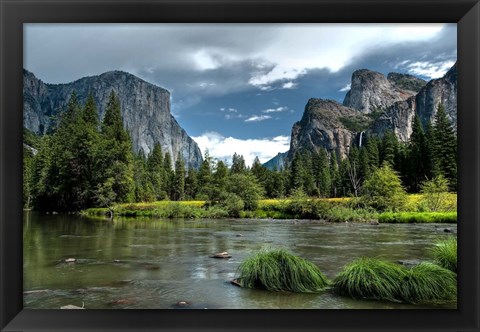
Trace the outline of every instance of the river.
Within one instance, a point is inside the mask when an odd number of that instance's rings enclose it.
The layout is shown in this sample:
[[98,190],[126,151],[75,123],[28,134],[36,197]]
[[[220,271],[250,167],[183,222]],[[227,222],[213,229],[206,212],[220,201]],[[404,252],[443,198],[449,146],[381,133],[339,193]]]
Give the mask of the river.
[[[245,289],[232,285],[229,281],[234,278],[238,265],[250,254],[266,246],[272,248],[286,247],[294,253],[315,263],[329,279],[333,279],[345,264],[361,256],[378,257],[391,261],[429,260],[428,251],[435,240],[450,235],[443,231],[446,227],[456,233],[456,225],[422,224],[387,224],[373,225],[357,223],[330,223],[307,221],[200,219],[196,220],[126,219],[111,221],[90,219],[73,215],[48,215],[26,212],[24,216],[23,234],[24,246],[24,307],[54,309],[71,304],[91,309],[122,308],[163,309],[167,308],[224,309],[248,308],[252,309],[277,308],[340,309],[387,309],[456,308],[456,304],[438,305],[410,305],[385,302],[358,300],[337,296],[328,291],[321,294],[298,294]],[[232,259],[213,259],[210,255],[227,250]],[[76,258],[76,263],[65,263],[66,258]],[[186,304],[177,304],[183,300]]]

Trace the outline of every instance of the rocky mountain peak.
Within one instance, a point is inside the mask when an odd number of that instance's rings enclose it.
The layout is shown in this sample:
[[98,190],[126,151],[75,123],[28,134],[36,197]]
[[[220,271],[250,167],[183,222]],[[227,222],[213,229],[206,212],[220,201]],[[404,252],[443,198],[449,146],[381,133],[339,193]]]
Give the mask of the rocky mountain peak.
[[448,118],[456,129],[457,123],[457,69],[456,62],[442,78],[430,80],[416,96],[417,112],[424,126],[428,123],[432,123],[438,109],[439,103],[444,105]]
[[357,111],[344,106],[336,101],[323,99],[311,98],[307,102],[303,116],[300,122],[295,123],[292,129],[291,141],[288,159],[291,161],[296,151],[306,150],[312,152],[317,152],[321,149],[325,149],[329,152],[335,151],[339,157],[345,157],[352,142],[355,138],[357,129],[361,131],[368,126],[370,120],[365,116]]
[[[343,102],[343,105],[357,110],[365,114],[385,110],[395,102],[405,100],[416,93],[397,86],[394,80],[389,80],[381,73],[365,69],[361,69],[353,72],[351,82],[351,88],[347,93]],[[394,77],[399,77],[395,75]]]

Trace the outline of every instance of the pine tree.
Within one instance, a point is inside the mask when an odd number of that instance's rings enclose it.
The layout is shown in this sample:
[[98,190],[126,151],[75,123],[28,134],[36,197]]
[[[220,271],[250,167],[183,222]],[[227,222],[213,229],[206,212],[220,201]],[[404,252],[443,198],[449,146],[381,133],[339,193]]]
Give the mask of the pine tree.
[[387,162],[392,166],[395,167],[395,159],[397,154],[398,148],[398,141],[396,135],[391,131],[389,130],[384,133],[381,144],[380,161],[380,163]]
[[380,166],[379,140],[375,137],[368,137],[365,147],[367,154],[369,165],[371,169],[371,171],[376,168]]
[[432,125],[429,121],[425,128],[425,139],[426,161],[428,165],[426,169],[426,178],[429,179],[433,178],[436,175],[440,174],[440,171],[438,161],[436,157],[435,146],[434,148],[435,143],[434,130]]
[[187,176],[185,180],[185,193],[188,199],[192,199],[192,200],[196,198],[198,190],[198,184],[197,171],[193,168],[189,168]]
[[331,186],[331,197],[336,197],[340,194],[341,180],[338,165],[337,159],[335,151],[332,151],[330,155],[330,162]]
[[[107,103],[104,118],[101,125],[102,143],[101,156],[98,160],[98,168],[103,169],[102,180],[97,189],[97,194],[106,197],[114,197],[114,201],[120,203],[133,201],[135,188],[133,176],[133,155],[131,139],[128,133],[123,126],[122,118],[119,99],[112,90]],[[113,193],[105,193],[110,189]]]
[[420,188],[420,184],[427,174],[428,162],[428,158],[426,148],[425,134],[418,114],[416,114],[412,126],[412,133],[408,145],[408,149],[407,153],[408,157],[408,162],[406,166],[407,183],[410,191],[414,192],[418,192]]
[[179,152],[175,164],[175,171],[173,187],[173,199],[177,201],[183,200],[184,199],[185,187],[185,164],[183,159]]
[[99,125],[99,116],[96,104],[94,98],[92,94],[89,94],[89,95],[85,104],[82,114],[83,121],[88,124],[93,128],[94,128],[96,131]]
[[455,191],[457,186],[457,138],[453,127],[447,117],[444,106],[441,103],[436,114],[433,129],[433,148],[435,163],[438,167],[438,173],[434,176],[443,175],[447,179],[450,185],[450,189]]
[[135,193],[135,202],[150,202],[155,200],[155,196],[154,189],[152,184],[147,170],[147,166],[146,159],[142,151],[134,157],[134,171]]
[[267,181],[268,172],[267,168],[263,166],[258,157],[259,156],[256,156],[252,165],[251,170],[252,173],[264,187]]
[[149,180],[152,185],[156,201],[157,200],[162,200],[166,198],[166,186],[164,166],[164,160],[161,146],[159,143],[155,143],[152,151],[148,158],[147,163],[147,169]]
[[164,185],[165,191],[167,194],[168,198],[173,199],[174,193],[173,194],[174,176],[174,171],[172,167],[172,159],[170,153],[167,151],[164,156],[164,162],[163,169],[165,174],[164,181]]
[[331,193],[332,180],[331,175],[331,171],[329,163],[328,156],[325,150],[321,149],[318,155],[315,168],[316,172],[317,187],[319,190],[319,195],[322,197],[329,197]]
[[301,157],[303,168],[303,172],[302,174],[303,178],[302,180],[305,193],[310,196],[318,196],[318,190],[315,184],[313,164],[312,157],[311,153],[302,152],[300,157]]
[[208,199],[210,192],[210,185],[212,181],[212,167],[213,159],[209,154],[208,149],[204,155],[204,159],[201,165],[198,174],[198,194],[204,197],[204,199]]
[[231,171],[232,174],[240,174],[245,173],[246,169],[245,161],[243,156],[241,155],[239,155],[235,152],[232,158],[232,162]]
[[290,181],[290,185],[291,191],[293,191],[299,189],[304,190],[304,167],[302,158],[300,153],[296,152],[293,158],[291,166]]

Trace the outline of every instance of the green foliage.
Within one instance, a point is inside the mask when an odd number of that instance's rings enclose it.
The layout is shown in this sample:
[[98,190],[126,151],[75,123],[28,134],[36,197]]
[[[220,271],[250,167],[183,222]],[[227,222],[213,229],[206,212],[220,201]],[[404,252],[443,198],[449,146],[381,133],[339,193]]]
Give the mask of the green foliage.
[[378,217],[378,221],[381,223],[457,223],[457,211],[454,212],[387,212],[381,213]]
[[448,180],[446,179],[441,174],[434,177],[433,179],[425,181],[421,184],[421,192],[423,195],[423,199],[421,204],[425,210],[430,211],[437,211],[444,210],[446,205],[448,202]]
[[231,171],[233,174],[242,174],[246,172],[246,167],[244,157],[241,155],[239,155],[235,152],[232,158],[232,162]]
[[283,249],[275,250],[262,250],[251,256],[241,263],[238,269],[238,279],[242,286],[248,288],[256,288],[265,289],[269,291],[285,291],[307,293],[318,292],[324,290],[328,285],[327,279],[316,265]]
[[398,154],[399,144],[396,135],[391,131],[386,131],[382,138],[380,156],[380,163],[387,163],[393,167],[396,165],[396,157]]
[[154,188],[150,179],[147,169],[146,161],[142,153],[135,157],[134,164],[134,172],[135,194],[135,202],[150,202],[156,199]]
[[455,301],[457,297],[457,278],[456,273],[431,263],[424,262],[408,270],[406,276],[403,280],[401,289],[402,293],[402,298],[405,302],[412,303],[423,303],[440,302]]
[[443,105],[439,104],[437,112],[435,117],[432,135],[433,136],[432,147],[432,153],[434,165],[434,169],[433,174],[434,176],[442,174],[449,182],[450,189],[456,192],[457,184],[457,139],[455,131],[448,118]]
[[100,182],[112,181],[111,189],[115,197],[115,202],[130,202],[134,200],[134,191],[135,189],[133,163],[133,153],[131,139],[123,124],[119,100],[114,91],[112,90],[106,107],[105,114],[101,127],[101,136],[100,157],[97,159],[98,167],[103,167],[100,177]]
[[383,166],[375,170],[365,181],[363,187],[363,191],[362,202],[368,206],[370,206],[380,211],[392,210],[396,211],[402,208],[405,203],[406,193],[397,174],[387,162]]
[[407,275],[406,269],[399,265],[373,258],[362,257],[347,265],[339,275],[334,279],[333,284],[334,291],[338,294],[360,299],[385,300],[398,302],[402,300],[402,281]]
[[154,192],[155,198],[156,200],[160,200],[165,199],[167,195],[166,180],[166,176],[164,168],[164,160],[161,145],[157,143],[155,143],[152,153],[148,156],[147,163],[147,173]]
[[175,163],[175,171],[173,185],[173,199],[178,201],[179,200],[183,200],[184,196],[185,188],[185,166],[184,161],[180,153],[178,153],[177,159]]
[[231,193],[223,192],[220,196],[218,204],[218,206],[227,212],[229,217],[237,218],[240,217],[242,211],[243,211],[245,204],[243,200],[237,195],[233,193]]
[[418,192],[420,185],[421,179],[428,175],[430,168],[428,158],[428,150],[425,133],[418,114],[416,114],[412,126],[412,132],[408,146],[407,152],[408,160],[406,173],[406,177],[409,189],[413,192]]
[[435,263],[444,268],[457,273],[457,237],[450,237],[449,239],[437,241],[431,251],[434,259]]
[[245,205],[245,210],[255,210],[258,206],[258,200],[262,197],[264,192],[262,186],[258,182],[257,178],[251,174],[247,173],[244,174],[240,173],[235,173],[230,176],[228,180],[228,188],[230,192],[235,194],[242,199]]

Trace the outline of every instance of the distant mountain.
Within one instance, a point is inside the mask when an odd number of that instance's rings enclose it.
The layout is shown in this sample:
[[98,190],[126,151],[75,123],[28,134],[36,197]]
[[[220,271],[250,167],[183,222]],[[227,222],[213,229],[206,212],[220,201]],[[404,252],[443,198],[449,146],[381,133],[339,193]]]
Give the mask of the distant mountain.
[[288,151],[283,153],[279,153],[274,157],[262,165],[265,167],[271,170],[281,170],[285,168],[285,163],[287,158],[288,152]]
[[174,162],[179,152],[188,167],[199,168],[202,161],[201,151],[196,143],[179,125],[170,112],[170,94],[167,90],[147,82],[131,74],[120,71],[111,71],[97,76],[85,77],[68,84],[47,84],[36,78],[34,74],[24,69],[23,75],[24,79],[24,127],[38,134],[44,134],[57,114],[63,111],[73,91],[76,91],[78,98],[81,103],[85,102],[90,92],[92,93],[99,109],[100,118],[103,118],[109,94],[113,91],[117,94],[120,100],[124,125],[131,135],[133,142],[133,147],[136,152],[142,151],[147,155],[152,151],[155,143],[160,143],[164,153],[169,152]]
[[[342,105],[334,101],[311,98],[307,103],[301,120],[293,125],[291,137],[291,144],[287,156],[287,163],[291,160],[297,151],[303,150],[317,152],[321,149],[329,151],[335,151],[339,157],[344,158],[353,144],[359,145],[367,136],[382,136],[387,131],[393,131],[400,141],[407,142],[411,135],[414,116],[418,114],[424,126],[428,123],[432,123],[437,112],[439,103],[444,105],[448,116],[455,129],[457,124],[457,68],[456,64],[441,78],[427,82],[408,74],[391,73],[386,77],[380,73],[364,69],[358,70],[352,74],[351,89],[346,95]],[[264,164],[274,163],[273,159]]]

